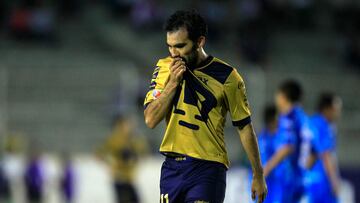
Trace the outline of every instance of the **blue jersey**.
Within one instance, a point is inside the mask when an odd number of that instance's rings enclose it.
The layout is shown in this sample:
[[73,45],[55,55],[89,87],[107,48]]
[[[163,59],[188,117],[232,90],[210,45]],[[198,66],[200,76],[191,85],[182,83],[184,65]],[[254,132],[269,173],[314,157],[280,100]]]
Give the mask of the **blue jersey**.
[[[314,165],[307,173],[307,177],[306,182],[308,186],[309,200],[310,203],[320,203],[324,202],[329,203],[337,202],[336,197],[332,194],[331,185],[327,177],[325,169],[320,159],[318,158]],[[317,154],[318,157],[325,152],[331,152],[335,157],[336,149],[336,143],[335,128],[324,116],[320,114],[315,114],[311,119],[312,122],[316,129],[317,133],[315,133],[312,142],[312,151]]]
[[310,153],[311,147],[311,142],[314,132],[311,125],[310,121],[308,117],[300,106],[295,106],[289,113],[280,115],[279,121],[278,132],[277,138],[275,142],[275,151],[279,150],[286,145],[291,145],[294,149],[293,153],[283,160],[278,166],[275,172],[275,175],[279,181],[282,181],[284,186],[289,189],[288,195],[289,199],[283,202],[297,202],[301,195],[303,188],[303,174],[307,158],[308,158]]
[[[318,155],[319,155],[325,152],[329,152],[334,154],[335,157],[336,146],[335,127],[335,126],[330,123],[330,122],[326,120],[324,116],[320,114],[316,114],[311,119],[313,123],[316,128],[317,132],[313,142],[312,143],[314,152]],[[324,177],[326,177],[326,173],[324,168],[319,159],[318,158],[313,168],[313,171],[317,173],[317,175]]]
[[295,106],[289,113],[281,115],[279,119],[279,127],[278,138],[276,144],[276,150],[280,149],[286,145],[290,145],[294,148],[294,152],[287,158],[283,161],[284,163],[288,162],[290,166],[283,169],[286,170],[294,175],[301,175],[307,159],[309,157],[312,137],[313,137],[314,131],[313,127],[312,127],[308,117],[300,106]]
[[276,133],[271,132],[271,131],[266,128],[264,129],[263,129],[259,135],[258,140],[260,151],[261,159],[264,165],[268,160],[269,160],[274,153],[275,151],[274,144],[276,137]]
[[[336,145],[335,129],[334,127],[331,123],[326,120],[324,116],[320,114],[317,114],[312,117],[312,122],[316,128],[317,132],[312,142],[312,148],[314,152],[318,155],[321,155],[322,153],[329,152],[334,154],[335,157]],[[319,181],[326,180],[326,172],[324,167],[320,159],[317,159],[312,169],[311,170],[312,174],[312,178],[314,181],[319,180]]]

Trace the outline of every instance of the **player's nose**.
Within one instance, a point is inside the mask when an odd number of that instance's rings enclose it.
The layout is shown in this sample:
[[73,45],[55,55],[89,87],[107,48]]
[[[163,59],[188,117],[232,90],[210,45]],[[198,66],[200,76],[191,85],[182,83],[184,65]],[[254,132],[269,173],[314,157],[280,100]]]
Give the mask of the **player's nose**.
[[170,49],[170,54],[172,58],[180,57],[180,53],[177,51],[175,50],[177,49],[172,48],[174,49]]

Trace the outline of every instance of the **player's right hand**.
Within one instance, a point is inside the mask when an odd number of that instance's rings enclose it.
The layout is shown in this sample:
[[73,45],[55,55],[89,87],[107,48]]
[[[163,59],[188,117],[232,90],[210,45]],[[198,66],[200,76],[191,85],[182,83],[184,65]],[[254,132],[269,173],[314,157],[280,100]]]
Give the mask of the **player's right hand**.
[[186,71],[186,65],[182,58],[174,58],[170,65],[170,74],[169,83],[176,85],[176,86],[179,85],[182,80],[184,72]]

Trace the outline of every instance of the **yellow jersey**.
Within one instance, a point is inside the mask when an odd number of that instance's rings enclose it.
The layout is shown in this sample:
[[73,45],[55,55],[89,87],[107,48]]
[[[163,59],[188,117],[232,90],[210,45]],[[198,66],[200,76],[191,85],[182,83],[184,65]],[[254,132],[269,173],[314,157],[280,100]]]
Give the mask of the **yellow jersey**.
[[[229,162],[225,145],[224,136],[224,129],[227,112],[229,112],[234,126],[243,127],[251,122],[250,115],[251,115],[248,103],[244,81],[236,69],[217,58],[210,56],[202,64],[193,70],[187,69],[183,76],[183,80],[177,89],[172,102],[172,108],[166,117],[167,127],[160,148],[160,152],[164,153],[169,152],[181,154],[204,160],[219,162],[229,168]],[[159,60],[154,71],[149,89],[144,102],[145,107],[160,96],[166,85],[170,74],[170,65],[172,58],[169,57]]]

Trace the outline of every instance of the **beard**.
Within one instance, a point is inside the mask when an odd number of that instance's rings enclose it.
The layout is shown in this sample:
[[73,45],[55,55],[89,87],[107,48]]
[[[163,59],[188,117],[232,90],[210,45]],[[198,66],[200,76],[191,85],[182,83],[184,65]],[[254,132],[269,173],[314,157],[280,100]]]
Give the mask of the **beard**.
[[190,70],[194,70],[195,69],[197,65],[198,57],[197,46],[194,45],[191,50],[190,53],[185,56],[181,57],[185,62],[188,69],[189,68]]

